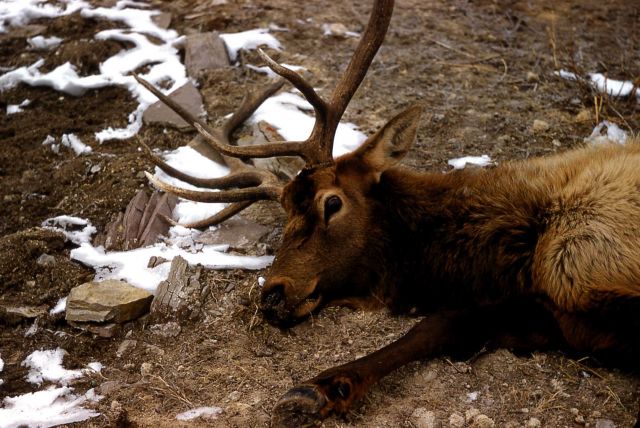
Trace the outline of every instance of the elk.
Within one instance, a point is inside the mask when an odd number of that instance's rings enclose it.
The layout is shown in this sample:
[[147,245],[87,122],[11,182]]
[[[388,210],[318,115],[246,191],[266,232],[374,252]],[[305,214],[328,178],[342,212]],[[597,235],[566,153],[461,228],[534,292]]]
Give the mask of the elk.
[[[282,240],[260,298],[263,315],[269,323],[283,328],[300,322],[323,307],[334,304],[361,307],[387,306],[393,313],[425,316],[405,336],[368,356],[325,371],[288,391],[276,404],[272,417],[273,426],[300,426],[312,424],[332,414],[344,414],[382,377],[411,361],[445,355],[465,359],[484,347],[506,347],[523,351],[557,349],[588,353],[602,361],[635,369],[640,358],[640,223],[640,144],[589,146],[548,157],[506,163],[491,169],[457,171],[450,173],[418,173],[398,165],[416,139],[422,107],[414,105],[396,116],[355,151],[334,160],[332,150],[336,127],[386,35],[394,0],[375,0],[367,27],[346,70],[327,102],[319,96],[305,78],[260,53],[270,68],[300,90],[315,110],[316,123],[307,141],[274,143],[244,147],[233,145],[231,134],[265,99],[282,87],[282,80],[256,94],[249,94],[234,114],[219,128],[211,128],[145,82],[138,80],[198,130],[231,168],[228,177],[201,180],[176,170],[148,151],[155,165],[186,182],[220,191],[194,191],[176,188],[147,175],[156,187],[194,201],[231,203],[220,214],[192,226],[202,227],[223,221],[258,200],[279,200],[288,216]],[[274,174],[245,161],[272,156],[300,156],[307,164],[291,182],[283,185]]]

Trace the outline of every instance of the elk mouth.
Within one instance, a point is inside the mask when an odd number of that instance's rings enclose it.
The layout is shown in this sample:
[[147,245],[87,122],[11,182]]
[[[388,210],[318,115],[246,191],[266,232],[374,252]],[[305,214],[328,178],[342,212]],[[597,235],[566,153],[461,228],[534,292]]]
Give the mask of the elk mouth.
[[308,288],[312,290],[307,296],[302,298],[291,296],[287,296],[286,289],[293,283],[287,278],[278,278],[270,284],[264,287],[268,287],[263,293],[261,305],[263,316],[269,324],[282,328],[288,328],[300,323],[321,307],[323,300],[323,296],[318,290],[317,281],[312,281]]
[[322,296],[316,288],[313,292],[298,304],[295,308],[293,312],[293,316],[301,320],[306,318],[311,315],[314,310],[318,309],[322,301]]

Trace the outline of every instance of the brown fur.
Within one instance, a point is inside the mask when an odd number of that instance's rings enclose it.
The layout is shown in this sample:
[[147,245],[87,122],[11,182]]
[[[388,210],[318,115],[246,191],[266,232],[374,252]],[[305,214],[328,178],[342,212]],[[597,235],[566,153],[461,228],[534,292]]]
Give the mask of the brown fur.
[[[281,420],[295,420],[303,414],[321,418],[332,412],[343,412],[379,378],[409,361],[443,353],[465,355],[487,344],[529,349],[551,346],[588,352],[597,357],[636,368],[640,355],[640,190],[640,144],[591,146],[544,158],[506,163],[490,169],[470,169],[447,173],[418,173],[394,166],[413,143],[419,110],[411,109],[395,118],[359,150],[341,158],[332,166],[305,171],[285,189],[282,202],[289,216],[282,244],[272,268],[272,276],[262,292],[265,317],[278,326],[295,323],[322,306],[335,303],[371,306],[381,302],[397,313],[430,314],[404,338],[363,359],[325,372],[286,395],[275,409]],[[329,218],[324,213],[329,197],[340,197],[342,207]],[[308,412],[309,396],[320,410]]]

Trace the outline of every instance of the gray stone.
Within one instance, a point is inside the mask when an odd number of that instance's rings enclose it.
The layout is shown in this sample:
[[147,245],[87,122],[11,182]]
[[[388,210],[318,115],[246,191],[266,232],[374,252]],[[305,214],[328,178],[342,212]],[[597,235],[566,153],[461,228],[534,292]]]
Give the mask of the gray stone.
[[207,70],[228,67],[230,64],[229,56],[224,43],[217,32],[207,32],[194,34],[187,36],[185,46],[185,63],[188,75],[197,78],[202,72]]
[[100,282],[92,282],[86,283],[72,289],[68,297],[66,311],[66,317],[67,321],[92,322],[110,322],[121,323],[138,318],[149,311],[153,295],[146,291],[132,286],[122,281],[112,280],[108,280]]
[[409,419],[412,424],[415,428],[435,428],[438,426],[436,417],[434,412],[428,410],[422,407],[419,407],[414,410]]
[[207,245],[222,245],[227,244],[232,248],[244,248],[253,247],[257,242],[271,230],[264,226],[241,217],[234,217],[221,224],[214,230],[208,230],[199,235],[194,241],[200,243]]
[[[143,115],[143,121],[147,124],[156,124],[184,130],[191,129],[191,126],[176,113],[168,107],[162,101],[157,101],[146,110]],[[202,117],[206,116],[201,95],[197,88],[190,81],[168,95],[170,98],[179,104],[195,117]]]
[[616,424],[612,421],[608,419],[597,419],[595,423],[595,428],[616,428]]
[[127,250],[155,244],[161,236],[166,236],[171,225],[168,221],[178,200],[176,196],[166,193],[155,192],[149,197],[145,190],[140,190],[129,203],[124,213],[119,214],[94,241],[94,245],[101,245],[108,250]]
[[534,119],[532,127],[532,131],[535,133],[541,133],[546,131],[550,129],[550,124],[545,121],[537,119]]
[[163,12],[152,17],[152,21],[159,27],[163,29],[168,29],[171,23],[172,19],[172,14],[167,12]]
[[48,307],[46,305],[38,306],[18,306],[4,305],[0,305],[0,320],[10,325],[17,324],[25,320],[33,319],[47,314]]
[[171,321],[163,324],[155,324],[150,326],[149,330],[154,334],[165,337],[174,337],[178,336],[181,332],[181,328],[179,324],[175,321]]
[[116,352],[116,356],[119,358],[136,348],[137,344],[137,340],[126,339],[122,341]]
[[45,267],[49,267],[55,265],[56,262],[55,257],[48,254],[42,254],[41,257],[40,255],[36,261],[37,265]]
[[117,381],[106,381],[101,384],[98,388],[97,392],[101,395],[109,395],[120,390],[124,387],[124,383]]
[[115,336],[120,332],[122,328],[120,324],[112,323],[103,323],[81,322],[69,321],[68,319],[68,323],[75,328],[95,334],[100,337],[107,338],[111,338]]

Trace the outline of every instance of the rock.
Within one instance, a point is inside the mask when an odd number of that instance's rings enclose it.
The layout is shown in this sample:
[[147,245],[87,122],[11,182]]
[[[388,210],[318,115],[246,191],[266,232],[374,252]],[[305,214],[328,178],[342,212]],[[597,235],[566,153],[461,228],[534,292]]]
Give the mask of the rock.
[[10,325],[18,324],[24,320],[33,319],[47,314],[48,307],[46,305],[36,306],[13,306],[2,304],[0,306],[0,320]]
[[175,337],[179,335],[181,331],[181,327],[176,321],[171,321],[164,324],[157,324],[149,326],[149,330],[154,334],[165,337]]
[[66,320],[71,321],[90,322],[107,322],[122,323],[135,319],[148,312],[153,298],[152,294],[144,290],[132,286],[122,281],[112,280],[107,280],[100,282],[92,282],[86,283],[72,289],[68,297],[66,312]]
[[437,424],[437,420],[434,412],[428,410],[422,407],[419,407],[414,410],[409,419],[412,425],[416,428],[436,428]]
[[353,37],[357,37],[358,35],[357,33],[349,31],[345,25],[341,23],[332,23],[328,24],[322,24],[323,35],[327,36],[331,36],[340,38]]
[[119,358],[136,348],[137,344],[137,340],[128,339],[124,339],[118,348],[116,352],[116,356]]
[[574,421],[578,424],[583,425],[585,424],[585,420],[584,416],[580,415],[577,415],[574,419]]
[[532,131],[535,133],[541,133],[546,131],[550,129],[550,125],[545,121],[537,119],[535,119],[532,126]]
[[526,81],[530,83],[534,83],[539,82],[540,79],[538,74],[534,72],[530,71],[529,70],[526,74]]
[[190,267],[186,260],[177,255],[172,261],[170,271],[167,280],[161,282],[158,286],[156,293],[156,297],[151,306],[151,314],[155,319],[178,318],[182,319],[184,318],[195,319],[200,315],[202,306],[207,296],[207,288],[199,281],[202,269],[201,266]]
[[479,410],[475,408],[471,408],[465,412],[465,419],[466,423],[470,423],[474,418],[480,414],[480,412]]
[[495,423],[492,419],[487,416],[483,414],[479,414],[473,418],[473,421],[470,426],[474,428],[491,428],[495,427]]
[[150,257],[148,262],[147,265],[148,268],[154,268],[162,264],[169,262],[170,260],[164,258],[159,256],[153,256],[151,257]]
[[167,12],[162,12],[162,13],[152,16],[152,21],[159,27],[163,29],[168,29],[171,23],[172,19],[172,14]]
[[240,249],[251,247],[271,230],[264,226],[241,217],[233,217],[222,223],[214,230],[207,230],[194,239],[194,242],[209,245],[221,245],[228,244],[231,248]]
[[103,382],[97,389],[99,390],[97,392],[101,395],[109,395],[115,392],[116,392],[124,387],[124,383],[117,381],[105,381],[107,382]]
[[166,193],[155,192],[149,197],[145,190],[140,190],[129,203],[124,213],[120,213],[105,229],[105,231],[95,238],[94,245],[103,245],[106,250],[127,250],[155,244],[160,236],[166,236],[171,225],[165,218],[170,218],[178,200],[176,196]]
[[539,419],[532,417],[527,421],[526,426],[528,428],[536,428],[541,427],[541,422]]
[[36,264],[40,266],[47,267],[55,265],[56,262],[55,257],[45,253],[38,257],[37,261],[36,259]]
[[47,30],[47,26],[35,24],[29,24],[31,25],[19,26],[11,27],[9,32],[0,35],[0,41],[4,39],[29,38],[39,35],[43,33]]
[[140,372],[142,376],[147,376],[153,373],[153,364],[148,362],[145,362],[141,364],[140,368]]
[[115,336],[120,332],[122,327],[121,324],[111,323],[102,324],[87,322],[76,322],[67,320],[68,323],[75,328],[95,334],[100,337],[107,338],[111,338]]
[[597,419],[595,423],[595,428],[616,428],[616,424],[612,421],[608,419]]
[[229,56],[224,43],[217,32],[208,32],[206,33],[198,33],[187,36],[185,44],[185,63],[188,75],[192,77],[196,78],[205,70],[224,68],[230,66]]
[[[183,130],[190,129],[192,127],[176,113],[159,100],[148,108],[143,114],[143,120],[145,124],[154,124],[172,127]],[[195,117],[206,117],[201,94],[191,81],[189,82],[169,94],[170,98],[179,104]]]
[[449,420],[449,425],[454,428],[462,428],[465,424],[465,420],[463,416],[458,413],[454,413],[450,415]]
[[590,109],[582,108],[574,118],[575,122],[580,123],[588,122],[592,121],[592,110]]

